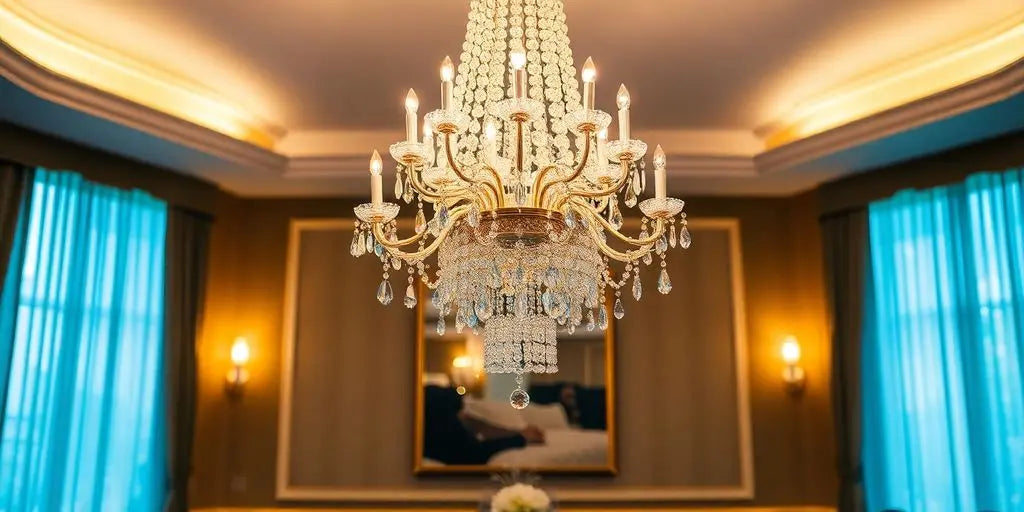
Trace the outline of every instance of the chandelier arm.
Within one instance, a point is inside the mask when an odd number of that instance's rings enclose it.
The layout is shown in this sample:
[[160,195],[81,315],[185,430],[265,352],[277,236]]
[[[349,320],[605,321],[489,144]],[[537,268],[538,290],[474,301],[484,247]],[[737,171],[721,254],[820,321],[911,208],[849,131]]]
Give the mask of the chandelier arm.
[[[467,177],[458,166],[455,160],[451,147],[451,136],[452,132],[446,130],[445,135],[445,149],[446,155],[449,165],[459,178],[466,182],[471,184],[476,182]],[[498,207],[504,207],[504,199],[503,194],[498,187],[501,186],[500,178],[494,170],[490,169],[492,176],[497,180],[496,184],[488,181],[481,182],[489,188],[493,195],[496,203]]]
[[[538,191],[542,182],[548,173],[553,170],[557,169],[558,165],[548,165],[543,168],[537,175],[534,181],[532,189],[535,191]],[[533,201],[533,205],[539,208],[541,206],[538,194],[534,194]]]
[[607,232],[612,233],[615,237],[628,244],[640,246],[653,244],[664,234],[664,230],[659,231],[655,229],[654,233],[644,238],[633,238],[620,232],[615,228],[601,215],[594,213],[591,207],[582,201],[577,199],[570,201],[574,204],[583,208],[590,217],[597,219]]
[[623,173],[621,178],[613,185],[604,189],[596,190],[587,190],[571,188],[568,194],[558,199],[554,204],[553,209],[557,210],[568,201],[574,197],[579,197],[598,198],[618,193],[628,182],[628,161],[624,159],[620,161],[623,168]]
[[[407,262],[414,261],[421,261],[435,252],[443,241],[446,239],[459,219],[467,214],[469,210],[469,206],[463,206],[452,211],[449,218],[449,226],[438,234],[436,239],[427,247],[419,251],[408,253],[397,248],[388,246],[381,242],[381,245],[385,247],[391,255],[401,258]],[[374,235],[379,242],[384,238],[380,223],[374,223],[373,228]]]
[[[629,250],[622,252],[612,248],[601,238],[595,227],[591,224],[589,229],[592,237],[595,242],[604,254],[615,260],[626,263],[634,261],[640,258],[645,254],[651,251],[653,244],[645,244],[634,250]],[[664,222],[661,218],[655,221],[654,231],[659,236],[664,233]]]
[[570,183],[581,175],[588,161],[591,150],[591,137],[593,130],[593,125],[585,126],[581,129],[586,135],[584,148],[579,165],[571,175],[565,178],[558,178],[542,185],[537,198],[538,204],[543,205],[546,194],[550,187],[558,183]]
[[[421,181],[420,172],[415,172],[415,168],[410,169],[410,185],[429,202],[436,203],[442,199],[441,193],[432,191],[426,184]],[[484,206],[489,208],[491,204],[490,197],[467,187],[445,195],[449,198],[473,200],[475,198],[480,201]]]
[[[373,223],[373,231],[375,239],[378,242],[384,247],[390,249],[395,249],[417,242],[427,234],[426,230],[409,238],[392,241],[387,239],[380,227],[382,223]],[[450,215],[453,220],[456,216],[462,216],[471,207],[467,205],[463,205],[452,209]]]

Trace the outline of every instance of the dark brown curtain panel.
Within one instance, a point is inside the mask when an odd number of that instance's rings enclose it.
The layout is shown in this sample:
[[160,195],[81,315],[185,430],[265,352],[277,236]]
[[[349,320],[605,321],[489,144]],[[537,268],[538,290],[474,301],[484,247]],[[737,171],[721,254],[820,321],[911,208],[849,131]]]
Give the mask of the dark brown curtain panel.
[[211,219],[202,214],[172,207],[168,212],[166,247],[166,279],[165,283],[166,313],[165,367],[168,446],[168,493],[165,512],[188,512],[188,482],[191,471],[191,457],[196,405],[196,340],[200,323],[211,223]]
[[837,440],[837,470],[840,482],[838,501],[838,512],[863,512],[865,508],[861,453],[861,336],[864,318],[863,311],[865,287],[869,285],[868,234],[867,210],[861,209],[828,216],[821,219],[824,250],[827,291],[831,318],[832,380],[833,411]]
[[32,173],[31,169],[15,164],[0,161],[0,283],[2,291],[0,295],[0,430],[2,432],[13,341],[17,298],[20,282],[23,245],[27,220],[22,218],[22,212],[29,208],[32,189]]

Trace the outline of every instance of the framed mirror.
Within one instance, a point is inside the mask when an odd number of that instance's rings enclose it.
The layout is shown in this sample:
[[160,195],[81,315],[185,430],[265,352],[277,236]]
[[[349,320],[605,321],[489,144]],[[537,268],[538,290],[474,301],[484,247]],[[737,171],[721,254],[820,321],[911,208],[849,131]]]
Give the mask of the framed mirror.
[[579,328],[571,335],[563,331],[558,334],[558,372],[547,374],[523,374],[522,388],[530,395],[530,405],[518,411],[510,403],[510,394],[518,387],[514,374],[486,374],[483,369],[484,342],[482,336],[465,327],[460,334],[451,325],[439,335],[438,312],[429,299],[429,290],[421,286],[417,309],[416,406],[414,469],[416,474],[471,473],[501,472],[516,469],[538,473],[615,474],[617,470],[615,444],[615,328],[610,299],[606,305],[609,324],[606,330]]

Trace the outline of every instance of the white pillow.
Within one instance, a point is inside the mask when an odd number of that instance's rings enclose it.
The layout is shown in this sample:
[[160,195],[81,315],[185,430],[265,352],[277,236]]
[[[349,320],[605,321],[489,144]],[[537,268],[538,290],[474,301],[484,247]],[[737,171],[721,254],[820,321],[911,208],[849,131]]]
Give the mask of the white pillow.
[[564,408],[560,403],[542,405],[536,404],[531,404],[527,407],[519,412],[522,418],[527,424],[536,426],[544,430],[553,429],[566,429],[570,428],[567,416],[565,412]]
[[481,400],[470,397],[465,397],[463,404],[463,412],[467,415],[486,422],[498,427],[509,430],[520,431],[526,427],[527,423],[519,413],[519,411],[512,409],[508,403],[490,400]]

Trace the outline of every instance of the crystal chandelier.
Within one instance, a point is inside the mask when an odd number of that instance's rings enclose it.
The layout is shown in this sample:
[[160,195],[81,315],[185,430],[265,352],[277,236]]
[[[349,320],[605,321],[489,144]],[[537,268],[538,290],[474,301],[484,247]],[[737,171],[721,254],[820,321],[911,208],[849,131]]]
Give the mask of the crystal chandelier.
[[[405,266],[409,277],[403,304],[411,309],[417,305],[416,275],[432,290],[431,300],[441,314],[436,326],[439,335],[446,331],[446,318],[453,318],[456,330],[483,330],[485,370],[490,373],[514,373],[521,385],[523,373],[557,372],[557,330],[608,328],[606,288],[614,290],[613,316],[623,318],[622,289],[632,280],[629,290],[635,301],[642,297],[640,269],[660,259],[657,291],[667,294],[673,287],[664,266],[669,247],[687,248],[691,241],[682,200],[666,197],[666,157],[659,145],[654,152],[655,197],[639,201],[647,186],[644,159],[648,145],[631,137],[629,118],[630,96],[624,85],[617,90],[618,140],[606,140],[612,116],[595,108],[595,66],[589,57],[582,69],[582,96],[578,87],[562,0],[473,0],[457,74],[449,57],[441,65],[441,108],[426,114],[422,140],[418,136],[418,97],[411,89],[406,99],[406,139],[389,147],[396,162],[395,203],[383,202],[381,157],[375,150],[370,163],[372,202],[355,207],[357,219],[351,250],[353,257],[372,252],[383,264],[383,278],[376,298],[385,306],[394,299],[389,275]],[[416,205],[413,234],[403,239],[397,234],[398,201]],[[627,209],[637,206],[643,214],[638,237],[624,234],[620,200]],[[524,408],[530,399],[521,386],[509,397],[514,407]],[[621,272],[612,273],[611,261],[623,263]],[[433,215],[428,222],[423,205],[430,204]],[[426,260],[435,254],[436,275]]]

